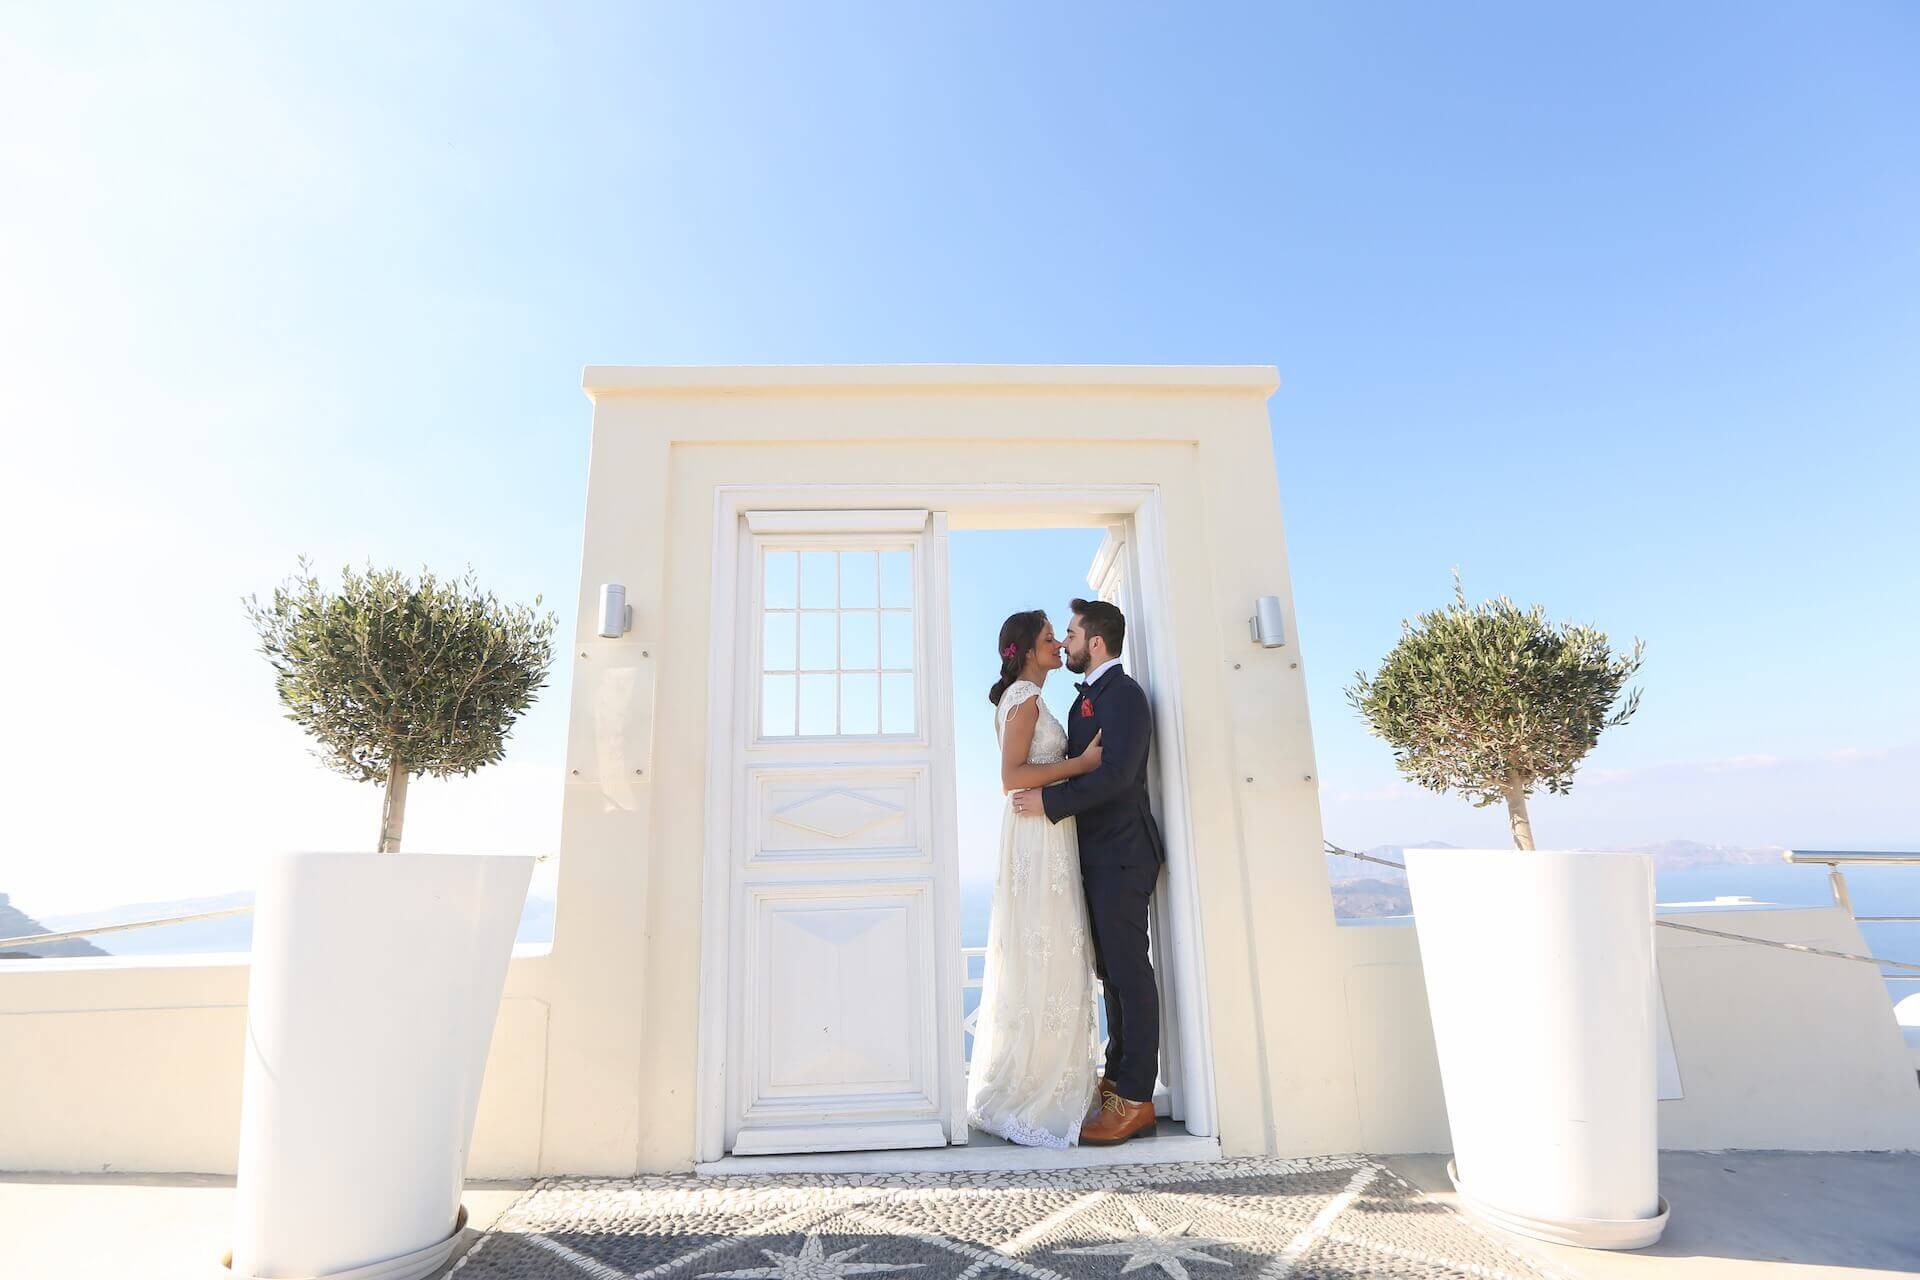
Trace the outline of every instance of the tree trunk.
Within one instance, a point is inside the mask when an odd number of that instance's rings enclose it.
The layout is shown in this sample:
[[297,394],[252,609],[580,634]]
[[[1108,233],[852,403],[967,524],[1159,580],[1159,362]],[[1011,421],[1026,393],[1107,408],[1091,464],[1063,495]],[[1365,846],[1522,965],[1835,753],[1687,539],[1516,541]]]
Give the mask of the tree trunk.
[[390,763],[386,784],[378,851],[384,853],[400,851],[409,774],[403,761],[395,760]]
[[1509,774],[1504,790],[1508,812],[1511,832],[1516,848],[1531,851],[1536,847],[1534,841],[1527,804],[1526,781],[1517,774]]

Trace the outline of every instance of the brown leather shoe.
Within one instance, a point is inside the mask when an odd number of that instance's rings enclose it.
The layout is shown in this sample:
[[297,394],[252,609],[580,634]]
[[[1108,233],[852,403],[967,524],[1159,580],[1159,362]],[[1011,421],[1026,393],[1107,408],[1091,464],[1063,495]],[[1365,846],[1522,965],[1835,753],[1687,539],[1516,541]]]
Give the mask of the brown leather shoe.
[[1114,1145],[1143,1134],[1153,1134],[1155,1127],[1155,1113],[1152,1101],[1138,1102],[1125,1099],[1116,1093],[1109,1091],[1102,1094],[1102,1107],[1099,1116],[1081,1129],[1080,1140],[1081,1144],[1096,1146]]
[[1111,1081],[1103,1075],[1098,1079],[1095,1091],[1083,1118],[1082,1127],[1092,1125],[1101,1112],[1106,1095],[1114,1091]]

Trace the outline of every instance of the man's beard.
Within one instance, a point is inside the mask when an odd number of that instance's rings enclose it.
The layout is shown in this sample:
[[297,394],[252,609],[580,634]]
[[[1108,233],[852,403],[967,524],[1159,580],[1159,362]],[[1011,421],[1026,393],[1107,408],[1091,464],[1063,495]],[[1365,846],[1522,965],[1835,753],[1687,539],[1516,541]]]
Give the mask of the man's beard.
[[1069,671],[1077,675],[1083,674],[1089,669],[1090,661],[1090,655],[1084,652],[1076,654],[1068,650],[1064,664]]

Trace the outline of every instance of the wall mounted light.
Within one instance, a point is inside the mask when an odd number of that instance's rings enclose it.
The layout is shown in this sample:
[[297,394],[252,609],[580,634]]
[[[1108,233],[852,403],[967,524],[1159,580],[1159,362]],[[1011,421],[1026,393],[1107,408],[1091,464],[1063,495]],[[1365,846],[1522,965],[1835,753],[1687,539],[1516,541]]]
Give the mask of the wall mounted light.
[[1264,647],[1269,649],[1281,647],[1286,643],[1280,600],[1276,595],[1267,595],[1256,598],[1256,612],[1250,619],[1250,628],[1253,639]]
[[605,582],[600,589],[600,612],[599,635],[605,638],[619,638],[633,627],[633,608],[626,601],[626,590],[623,584]]

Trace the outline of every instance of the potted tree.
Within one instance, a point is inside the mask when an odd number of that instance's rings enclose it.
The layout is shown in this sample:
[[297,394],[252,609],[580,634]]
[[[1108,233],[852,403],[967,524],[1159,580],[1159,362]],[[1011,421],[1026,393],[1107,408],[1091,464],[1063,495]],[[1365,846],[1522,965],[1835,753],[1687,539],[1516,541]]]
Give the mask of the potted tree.
[[432,1273],[449,1254],[465,1217],[459,1199],[486,1057],[533,858],[400,854],[408,779],[468,774],[502,757],[510,730],[541,688],[553,656],[554,617],[500,602],[474,582],[382,570],[344,571],[338,590],[326,590],[304,563],[269,599],[245,601],[287,716],[313,736],[320,760],[339,773],[384,787],[376,852],[288,853],[269,859],[256,900],[232,1272],[239,1276],[401,1280]]
[[1640,698],[1625,688],[1642,663],[1643,645],[1616,654],[1603,633],[1588,626],[1551,623],[1541,608],[1522,609],[1503,597],[1469,605],[1456,577],[1454,602],[1410,622],[1375,674],[1361,673],[1346,694],[1376,734],[1390,743],[1402,774],[1429,790],[1459,793],[1480,806],[1504,804],[1513,843],[1511,850],[1407,850],[1408,877],[1453,1145],[1450,1173],[1466,1207],[1508,1229],[1557,1242],[1608,1248],[1640,1248],[1660,1238],[1668,1213],[1657,1184],[1656,1048],[1652,865],[1649,855],[1537,850],[1527,801],[1537,789],[1564,794],[1603,730],[1629,720]]

